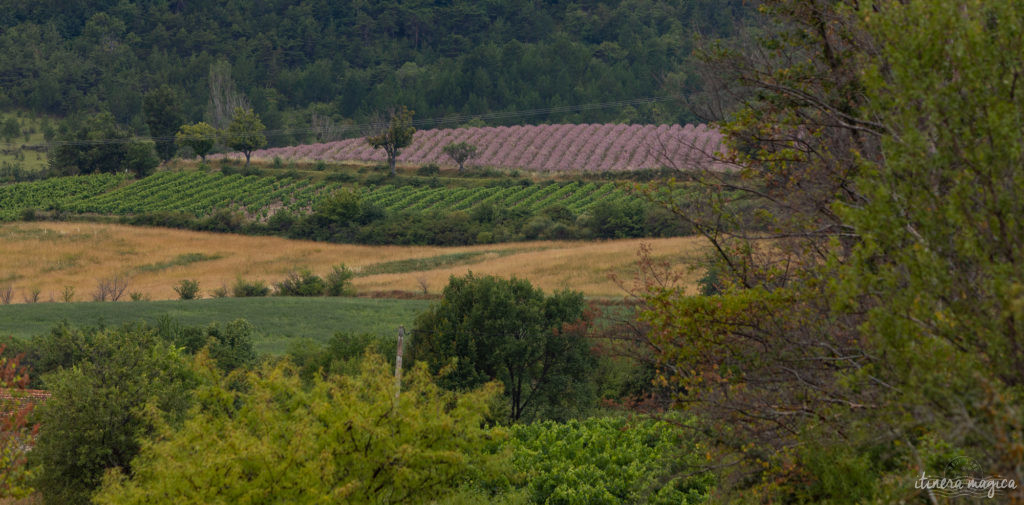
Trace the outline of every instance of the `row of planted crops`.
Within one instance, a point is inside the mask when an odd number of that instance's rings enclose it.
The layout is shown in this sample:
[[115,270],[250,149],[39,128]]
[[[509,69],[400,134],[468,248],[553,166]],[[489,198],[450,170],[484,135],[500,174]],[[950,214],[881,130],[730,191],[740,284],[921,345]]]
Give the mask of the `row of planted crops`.
[[559,204],[577,215],[602,202],[624,201],[632,197],[613,183],[575,182],[555,182],[525,185],[470,187],[433,187],[406,185],[353,186],[348,184],[298,178],[232,175],[204,172],[161,172],[137,181],[118,175],[102,174],[59,178],[0,186],[0,220],[16,220],[28,209],[59,210],[64,212],[112,215],[127,215],[167,211],[179,211],[201,216],[220,209],[233,209],[264,218],[282,208],[297,212],[307,211],[336,192],[346,190],[359,191],[363,197],[390,212],[438,212],[467,211],[480,205],[537,211]]

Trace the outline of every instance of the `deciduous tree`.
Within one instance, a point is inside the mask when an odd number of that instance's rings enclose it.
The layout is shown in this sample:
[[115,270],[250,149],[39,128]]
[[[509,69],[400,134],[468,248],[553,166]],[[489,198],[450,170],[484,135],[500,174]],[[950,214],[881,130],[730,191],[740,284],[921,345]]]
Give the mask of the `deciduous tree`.
[[443,147],[443,152],[458,164],[459,172],[463,172],[465,162],[476,155],[477,151],[477,146],[464,142],[457,143],[452,143]]
[[137,175],[147,175],[159,162],[153,152],[153,142],[137,142],[128,130],[118,125],[109,111],[89,115],[86,119],[68,121],[62,126],[58,144],[48,155],[48,161],[52,172],[63,175],[67,175],[131,171]]
[[417,319],[414,335],[414,359],[425,360],[435,369],[445,368],[454,358],[455,366],[441,383],[455,389],[472,388],[491,380],[500,380],[504,385],[509,407],[508,416],[513,420],[529,417],[567,417],[585,405],[589,397],[587,373],[593,366],[587,343],[578,331],[569,330],[568,324],[579,322],[583,315],[583,297],[578,293],[563,291],[547,297],[524,279],[506,280],[491,276],[478,277],[470,274],[465,277],[451,277],[440,302]]
[[494,382],[474,391],[458,394],[445,391],[434,384],[425,366],[416,366],[403,377],[401,397],[396,400],[393,371],[379,356],[368,355],[356,376],[333,376],[308,386],[287,366],[267,367],[247,375],[241,388],[216,380],[216,373],[210,367],[211,385],[198,389],[199,406],[179,430],[164,425],[157,440],[145,444],[130,473],[111,473],[94,501],[103,505],[205,503],[336,503],[359,504],[392,503],[425,504],[442,502],[479,476],[497,477],[499,458],[491,441],[503,434],[483,427],[488,404],[499,388]]
[[[83,351],[84,358],[72,367],[61,369],[44,377],[45,386],[53,395],[39,410],[37,418],[41,425],[36,445],[29,458],[39,467],[34,483],[48,503],[87,504],[92,493],[99,485],[106,470],[114,468],[128,469],[139,449],[142,438],[152,433],[158,416],[182,417],[190,402],[189,391],[196,383],[190,367],[177,350],[165,344],[151,332],[141,330],[103,331],[94,334]],[[147,404],[154,410],[143,412]]]
[[146,93],[143,98],[143,113],[151,135],[154,139],[157,154],[162,162],[171,159],[175,153],[174,135],[183,121],[183,113],[181,107],[181,99],[171,87],[165,84]]
[[399,109],[390,111],[387,120],[377,121],[371,134],[366,137],[367,142],[375,148],[384,149],[387,157],[391,175],[396,175],[396,161],[401,149],[411,144],[416,129],[412,125],[412,117],[414,112],[403,106]]
[[200,122],[190,125],[182,125],[175,136],[175,141],[181,146],[188,147],[205,162],[206,156],[212,149],[219,135],[217,129],[205,122]]
[[249,164],[252,151],[267,145],[267,140],[264,134],[265,127],[257,114],[251,109],[245,109],[240,107],[235,109],[233,118],[224,133],[224,142],[231,148],[242,152],[246,159],[246,168]]

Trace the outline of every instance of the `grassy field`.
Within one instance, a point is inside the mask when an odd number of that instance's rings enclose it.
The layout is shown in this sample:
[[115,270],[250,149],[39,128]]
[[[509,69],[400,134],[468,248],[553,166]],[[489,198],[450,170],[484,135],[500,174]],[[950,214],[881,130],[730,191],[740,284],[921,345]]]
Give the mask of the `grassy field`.
[[701,238],[633,239],[585,242],[547,241],[454,247],[347,245],[285,239],[94,223],[38,222],[0,225],[0,242],[4,248],[0,260],[0,288],[13,287],[12,303],[24,303],[37,290],[39,302],[62,301],[66,285],[74,289],[73,301],[90,301],[99,281],[120,275],[129,281],[127,291],[152,300],[169,300],[178,298],[173,288],[181,279],[197,279],[205,297],[212,290],[233,284],[238,277],[277,282],[293,269],[307,268],[322,276],[334,265],[344,263],[358,272],[354,284],[362,294],[394,291],[440,293],[451,275],[462,275],[468,272],[525,278],[546,291],[569,288],[593,297],[622,297],[623,291],[609,276],[613,274],[628,279],[634,274],[637,251],[641,243],[650,244],[654,259],[670,261],[684,270],[684,279],[692,289],[702,270],[686,271],[687,265],[702,266],[707,249]]
[[295,338],[309,338],[324,342],[337,332],[392,334],[400,324],[411,328],[416,316],[429,306],[429,301],[411,300],[350,298],[231,298],[198,300],[107,303],[93,302],[71,303],[43,303],[0,306],[0,336],[12,335],[23,338],[46,333],[63,319],[76,326],[118,326],[124,323],[142,321],[153,323],[163,316],[168,316],[186,326],[206,325],[212,322],[229,322],[239,318],[249,320],[257,329],[256,348],[259,353],[284,353]]
[[8,113],[0,113],[0,124],[12,118],[19,123],[20,136],[9,139],[0,138],[0,142],[6,145],[0,149],[0,164],[10,164],[20,166],[23,170],[34,171],[46,169],[47,161],[45,151],[21,149],[22,144],[38,144],[45,141],[42,131],[42,119],[25,114]]

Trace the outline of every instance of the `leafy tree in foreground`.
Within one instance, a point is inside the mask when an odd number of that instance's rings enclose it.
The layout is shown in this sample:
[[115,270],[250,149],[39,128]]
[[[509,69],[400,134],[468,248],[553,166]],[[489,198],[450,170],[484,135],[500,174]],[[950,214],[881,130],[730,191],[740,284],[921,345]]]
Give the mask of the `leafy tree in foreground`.
[[170,86],[165,84],[146,93],[143,98],[143,114],[150,131],[150,135],[155,138],[156,151],[162,161],[170,160],[174,155],[176,150],[173,137],[183,121],[180,98]]
[[[64,368],[43,378],[52,396],[39,410],[37,418],[41,426],[35,447],[30,454],[30,461],[39,466],[34,483],[48,504],[86,504],[94,490],[98,487],[106,470],[114,468],[127,469],[140,448],[140,439],[152,433],[159,417],[180,418],[188,408],[191,388],[195,386],[195,375],[178,351],[164,343],[152,333],[139,330],[104,331],[95,332],[83,351],[84,359],[71,368]],[[147,404],[152,410],[144,413]]]
[[454,369],[442,379],[445,386],[457,389],[472,388],[491,380],[500,380],[504,385],[509,407],[508,416],[513,420],[529,417],[569,417],[576,413],[574,409],[585,408],[591,393],[587,377],[592,365],[589,347],[583,337],[568,325],[582,321],[584,305],[583,298],[579,293],[563,291],[548,297],[524,279],[507,280],[491,276],[477,277],[470,274],[465,277],[451,277],[440,302],[417,319],[414,335],[414,359],[427,361],[436,370],[456,359]]
[[175,135],[175,141],[181,146],[188,147],[204,161],[206,156],[212,149],[218,136],[218,130],[204,121],[190,125],[182,125]]
[[[735,143],[741,125],[764,127],[754,132],[813,131],[815,135],[781,137],[797,150],[759,140],[738,146],[762,160],[745,169],[748,181],[761,181],[766,193],[788,192],[788,210],[777,209],[775,224],[808,245],[804,259],[786,257],[786,241],[772,244],[782,250],[766,255],[757,243],[722,243],[721,296],[694,297],[656,286],[647,298],[651,337],[663,360],[662,377],[706,424],[706,432],[736,472],[721,486],[736,503],[941,503],[941,497],[914,487],[921,474],[938,477],[957,456],[973,458],[984,473],[1015,480],[1016,490],[997,490],[999,500],[1022,504],[1022,423],[1024,264],[1019,244],[1024,243],[1022,155],[1019,139],[1024,127],[1024,100],[1019,89],[1022,14],[1018,1],[964,2],[910,0],[808,9],[809,2],[772,2],[806,22],[799,44],[820,37],[822,45],[787,48],[788,55],[821,54],[821,65],[834,69],[814,77],[795,72],[763,73],[763,93],[774,98],[763,106],[790,121],[753,122],[759,111],[744,109],[729,133]],[[828,86],[815,107],[806,102],[814,88],[784,85],[790,77],[815,86],[846,75],[846,86]],[[831,103],[819,116],[836,118],[809,131],[814,108]],[[809,150],[803,139],[833,146]],[[850,99],[835,101],[837,90]]]
[[465,162],[477,154],[477,146],[466,142],[461,142],[457,143],[451,143],[443,147],[443,152],[458,164],[458,168],[459,172],[463,172]]
[[513,426],[509,443],[512,448],[514,467],[527,475],[530,502],[540,505],[554,503],[573,505],[624,505],[628,504],[685,505],[705,502],[713,480],[710,474],[685,477],[679,477],[695,463],[694,447],[680,436],[680,430],[665,421],[590,418],[583,421],[570,421],[564,424],[549,421]]
[[223,383],[197,389],[198,406],[178,431],[164,425],[157,440],[146,443],[129,474],[111,472],[94,502],[105,505],[208,503],[372,504],[385,503],[428,504],[442,502],[478,477],[496,477],[500,460],[494,449],[501,432],[482,428],[488,402],[498,391],[497,383],[463,394],[448,393],[434,384],[424,365],[416,367],[404,376],[401,398],[396,403],[393,370],[378,355],[365,356],[360,373],[353,377],[337,376],[306,386],[290,368],[279,366],[248,373],[242,392]]
[[864,21],[884,49],[866,76],[871,118],[888,126],[883,145],[886,163],[863,175],[857,185],[868,196],[868,205],[841,210],[862,237],[845,276],[841,300],[869,308],[863,336],[877,357],[876,374],[894,387],[887,400],[914,414],[912,422],[897,416],[882,418],[909,453],[919,457],[912,470],[938,476],[929,459],[944,465],[958,453],[971,457],[987,473],[1016,481],[1016,490],[1000,490],[997,498],[1024,504],[1024,332],[1020,329],[1024,318],[1024,199],[1024,152],[1019,141],[1024,130],[1024,98],[1018,80],[1024,68],[1018,56],[1024,51],[1024,14],[1018,1],[996,0],[972,3],[968,9],[961,1],[885,2],[882,12],[865,12]]
[[237,107],[231,122],[224,132],[224,143],[233,149],[243,152],[246,158],[246,167],[248,167],[252,151],[267,145],[267,139],[263,132],[266,128],[256,113],[250,107],[249,109]]
[[396,161],[401,149],[411,144],[416,129],[412,125],[412,117],[414,112],[403,106],[398,110],[390,112],[387,122],[381,121],[377,126],[377,131],[366,137],[367,142],[375,148],[382,148],[386,152],[391,175],[396,175]]

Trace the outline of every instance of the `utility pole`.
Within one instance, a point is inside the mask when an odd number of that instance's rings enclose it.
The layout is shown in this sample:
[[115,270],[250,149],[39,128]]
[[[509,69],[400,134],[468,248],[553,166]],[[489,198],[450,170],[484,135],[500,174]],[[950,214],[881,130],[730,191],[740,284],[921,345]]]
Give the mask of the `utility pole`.
[[398,331],[395,376],[395,380],[396,388],[394,402],[395,407],[397,407],[401,388],[402,364],[403,351],[404,347],[405,330],[404,325],[400,325]]

